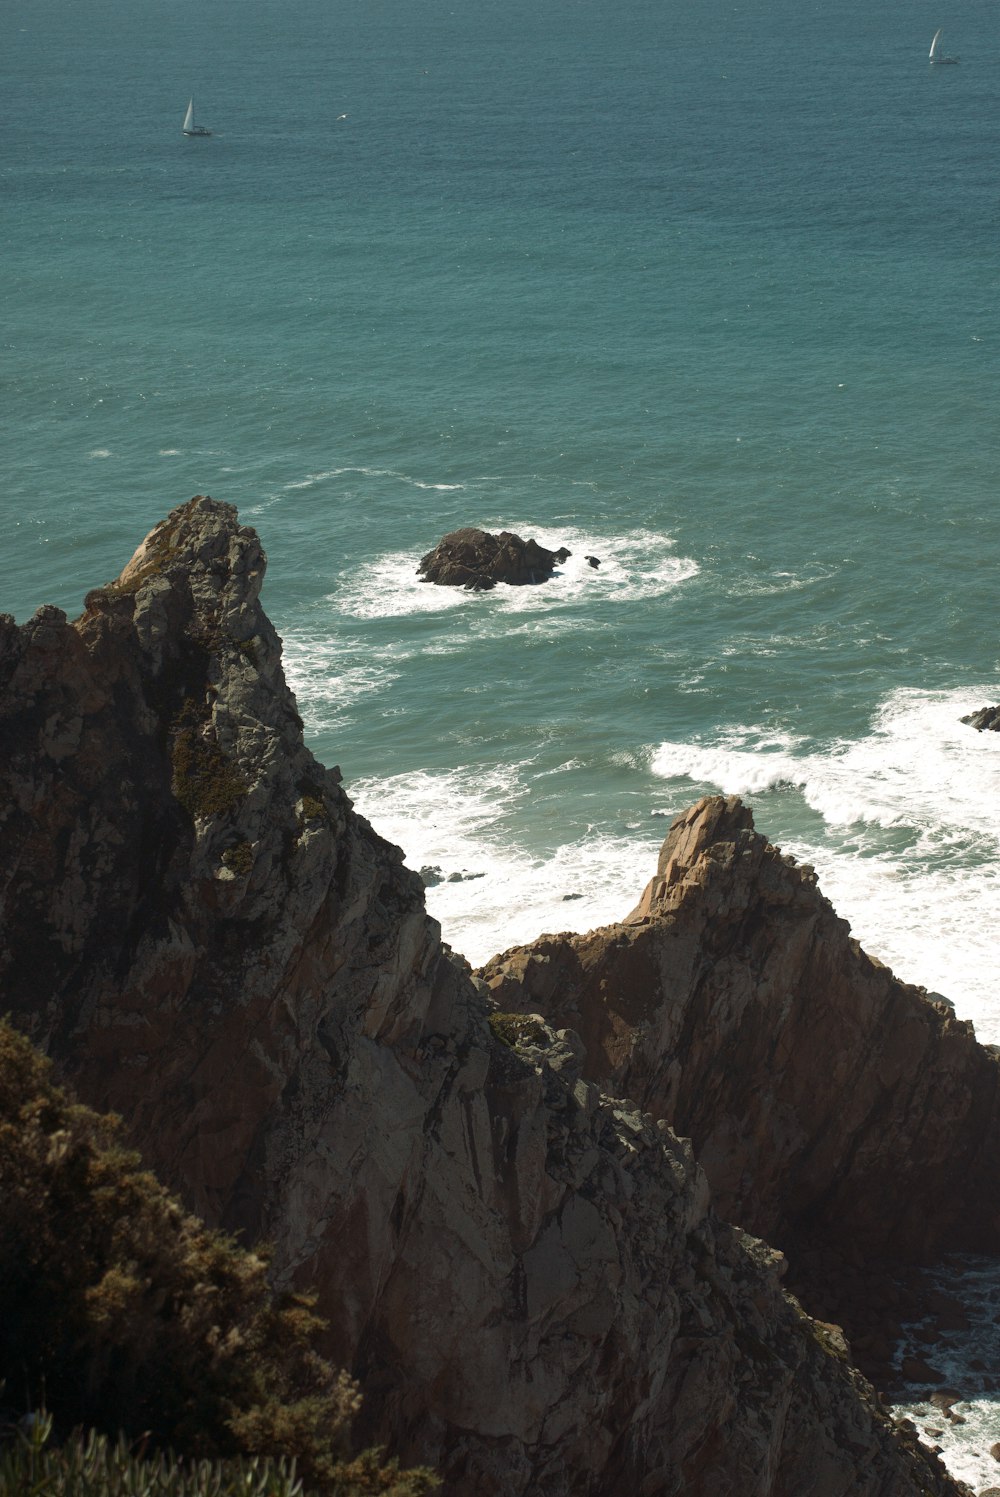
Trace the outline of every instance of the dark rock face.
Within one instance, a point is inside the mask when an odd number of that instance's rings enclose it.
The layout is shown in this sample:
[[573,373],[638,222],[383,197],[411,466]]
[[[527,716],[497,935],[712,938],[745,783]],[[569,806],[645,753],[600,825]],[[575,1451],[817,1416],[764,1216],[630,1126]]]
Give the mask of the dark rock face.
[[[703,1170],[666,1124],[581,1075],[582,1042],[571,1032],[496,1014],[424,911],[422,881],[352,808],[336,774],[310,755],[280,666],[280,644],[258,601],[265,563],[258,540],[228,506],[198,497],[155,528],[116,582],[92,592],[78,621],[46,608],[22,627],[0,618],[0,972],[5,1010],[51,1054],[89,1103],[122,1112],[147,1160],[213,1224],[273,1241],[278,1284],[316,1285],[329,1328],[326,1350],[364,1381],[368,1439],[443,1470],[450,1497],[616,1497],[620,1492],[891,1497],[959,1492],[934,1459],[895,1433],[868,1386],[849,1365],[840,1331],[813,1320],[781,1290],[781,1256],[716,1216]],[[620,973],[624,986],[579,1017],[596,1070],[603,1035],[617,1064],[635,1051],[635,1084],[654,1096],[651,1059],[628,1026],[658,1001],[657,958]],[[737,931],[712,900],[669,949],[671,960],[705,971]],[[802,1208],[799,1179],[826,1179],[835,1200],[844,1163],[819,1133],[816,1159],[774,1133],[788,1181],[788,1212]],[[732,862],[723,832],[672,858],[658,885],[714,884],[716,861]],[[793,966],[804,943],[794,921],[764,927],[757,955]],[[919,1067],[922,1036],[942,1025],[958,1055],[970,1042],[937,1014],[906,1034],[903,1057]],[[782,882],[751,848],[745,890]],[[709,1129],[710,1161],[726,1200],[739,1198]],[[851,1060],[823,1054],[841,1091],[849,1089]],[[971,1072],[952,1073],[951,1111],[984,1105],[958,1096]],[[984,1189],[991,1178],[973,1149],[957,1157]],[[776,1215],[779,1186],[762,1164],[763,1197]],[[658,891],[625,934],[652,928]],[[693,1034],[680,1051],[700,1071],[700,1040]],[[756,1001],[733,977],[733,1012]]]
[[496,535],[474,528],[463,528],[444,537],[433,551],[424,556],[418,565],[418,573],[425,580],[436,584],[461,587],[471,590],[490,590],[499,582],[515,585],[537,584],[550,578],[556,566],[571,554],[564,548],[553,553],[530,539],[526,540],[506,531]]
[[985,730],[1000,731],[1000,706],[988,706],[961,718],[962,722],[970,725],[980,731]]

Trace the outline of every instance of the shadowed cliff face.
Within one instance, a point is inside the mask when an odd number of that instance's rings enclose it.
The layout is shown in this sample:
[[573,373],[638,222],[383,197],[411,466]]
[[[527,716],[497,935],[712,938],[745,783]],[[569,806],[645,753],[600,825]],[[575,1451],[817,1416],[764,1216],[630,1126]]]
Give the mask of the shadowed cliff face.
[[0,973],[5,1009],[54,1057],[88,1102],[122,1112],[148,1161],[212,1223],[273,1239],[278,1279],[316,1285],[330,1325],[327,1350],[363,1378],[370,1437],[439,1466],[451,1492],[500,1497],[657,1493],[900,1497],[957,1491],[932,1458],[897,1438],[864,1382],[847,1365],[838,1332],[813,1321],[780,1290],[781,1257],[715,1216],[703,1172],[667,1125],[580,1076],[580,1041],[542,1022],[489,1027],[486,1001],[425,914],[419,880],[353,810],[338,780],[309,754],[280,666],[280,645],[257,600],[265,566],[257,538],[226,505],[196,498],[155,529],[117,581],[91,594],[79,621],[47,608],[22,628],[0,619]]
[[754,830],[750,812],[735,798],[705,798],[675,821],[661,851],[658,869],[636,909],[623,923],[584,935],[547,937],[494,959],[482,973],[502,1007],[536,1009],[554,1023],[578,1028],[586,1045],[585,1075],[626,1094],[692,1139],[721,1213],[787,1247],[817,1241],[887,1258],[924,1261],[943,1249],[996,1251],[1000,1242],[1000,1140],[997,1055],[976,1043],[971,1026],[864,954],[818,889],[813,871],[783,856]]

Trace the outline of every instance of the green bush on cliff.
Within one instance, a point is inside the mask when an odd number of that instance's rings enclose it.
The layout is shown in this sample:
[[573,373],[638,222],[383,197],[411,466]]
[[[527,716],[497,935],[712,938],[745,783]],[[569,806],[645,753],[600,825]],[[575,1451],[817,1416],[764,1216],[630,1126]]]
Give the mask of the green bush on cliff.
[[0,1497],[117,1497],[306,1497],[301,1481],[295,1476],[294,1463],[251,1457],[220,1461],[183,1461],[168,1453],[145,1458],[134,1453],[121,1435],[115,1443],[93,1431],[72,1437],[62,1448],[48,1445],[49,1420],[40,1420],[27,1436],[21,1432],[0,1451]]
[[137,1438],[188,1457],[213,1459],[255,1454],[296,1459],[304,1485],[340,1496],[388,1488],[343,1485],[350,1421],[361,1403],[356,1384],[321,1359],[312,1346],[321,1324],[309,1295],[273,1296],[268,1284],[266,1254],[246,1251],[186,1212],[121,1143],[119,1122],[77,1104],[52,1083],[50,1064],[14,1029],[0,1021],[0,1374],[6,1403],[19,1411],[47,1408],[63,1436],[76,1427]]
[[[218,1460],[184,1460],[163,1451],[150,1457],[136,1454],[121,1435],[114,1443],[93,1431],[72,1436],[63,1446],[50,1446],[51,1419],[38,1419],[28,1433],[17,1432],[0,1451],[0,1497],[314,1497],[297,1476],[294,1462],[253,1456]],[[425,1497],[438,1483],[421,1471],[400,1472],[395,1463],[382,1465],[377,1451],[369,1451],[352,1463],[338,1467],[328,1497]]]

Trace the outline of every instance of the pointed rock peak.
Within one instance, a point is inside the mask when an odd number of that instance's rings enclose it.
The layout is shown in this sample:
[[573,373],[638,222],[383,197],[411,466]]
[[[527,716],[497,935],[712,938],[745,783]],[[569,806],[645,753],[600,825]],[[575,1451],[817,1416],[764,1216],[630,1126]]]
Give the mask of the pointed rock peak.
[[709,849],[721,843],[735,846],[741,839],[741,834],[755,830],[752,814],[738,796],[705,796],[678,816],[672,824],[660,852],[657,872],[669,885],[681,879]]
[[147,535],[117,579],[86,594],[84,613],[75,625],[86,638],[100,638],[107,622],[118,635],[131,632],[156,673],[161,672],[166,658],[176,655],[184,640],[210,651],[227,642],[244,649],[259,635],[266,636],[268,652],[277,654],[277,640],[258,602],[267,562],[256,531],[240,525],[234,506],[200,495],[176,508]]
[[175,509],[155,527],[140,545],[113,586],[134,593],[152,579],[181,570],[187,575],[212,575],[221,583],[237,578],[251,582],[254,597],[259,592],[266,563],[256,531],[240,525],[235,506],[200,495]]
[[626,918],[626,923],[643,921],[677,906],[684,888],[704,884],[720,867],[731,868],[737,856],[755,844],[762,854],[767,845],[765,839],[755,832],[752,814],[738,796],[708,796],[701,799],[674,820],[661,847],[656,874],[649,882],[638,905]]

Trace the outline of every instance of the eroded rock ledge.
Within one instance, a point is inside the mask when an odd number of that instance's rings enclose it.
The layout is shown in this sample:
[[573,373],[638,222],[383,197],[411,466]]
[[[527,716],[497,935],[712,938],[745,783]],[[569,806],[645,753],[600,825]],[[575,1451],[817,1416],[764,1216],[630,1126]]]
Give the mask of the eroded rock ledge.
[[[642,958],[617,995],[571,1025],[498,1020],[425,911],[420,880],[352,808],[337,774],[311,756],[280,667],[280,644],[258,601],[265,563],[258,540],[229,506],[198,497],[158,525],[116,582],[92,592],[78,621],[46,608],[22,627],[0,618],[0,970],[5,1006],[93,1105],[122,1112],[148,1161],[212,1223],[274,1241],[278,1281],[316,1285],[330,1326],[326,1350],[363,1379],[369,1438],[445,1472],[447,1493],[498,1497],[748,1493],[756,1497],[901,1497],[958,1492],[934,1458],[896,1434],[869,1387],[849,1365],[840,1332],[811,1319],[780,1288],[781,1256],[718,1217],[693,1152],[647,1104],[618,1100],[581,1070],[580,1027],[593,1073],[607,1037],[616,1067],[634,1051],[636,1091],[656,1095],[656,1036],[634,1043],[633,1018],[660,1025],[660,1054],[668,1054],[673,1016],[657,1009],[656,960]],[[730,921],[714,934],[706,911],[662,957],[708,974],[715,949],[735,939]],[[793,918],[787,958],[779,922],[755,950],[760,961],[793,964],[803,944]],[[682,877],[663,872],[663,895],[688,879],[714,889],[714,859],[699,857]],[[720,1161],[732,1112],[722,1114],[709,1162],[726,1200],[736,1198]],[[789,1211],[800,1205],[796,1171],[815,1181],[822,1165],[807,1152],[792,1174]],[[622,927],[621,948],[658,921],[651,900],[639,923]],[[756,1003],[733,967],[732,1014]],[[828,1188],[836,1194],[841,1163],[827,1150]],[[765,1197],[777,1212],[778,1184],[764,1176]],[[702,1054],[693,1032],[681,1051]]]

